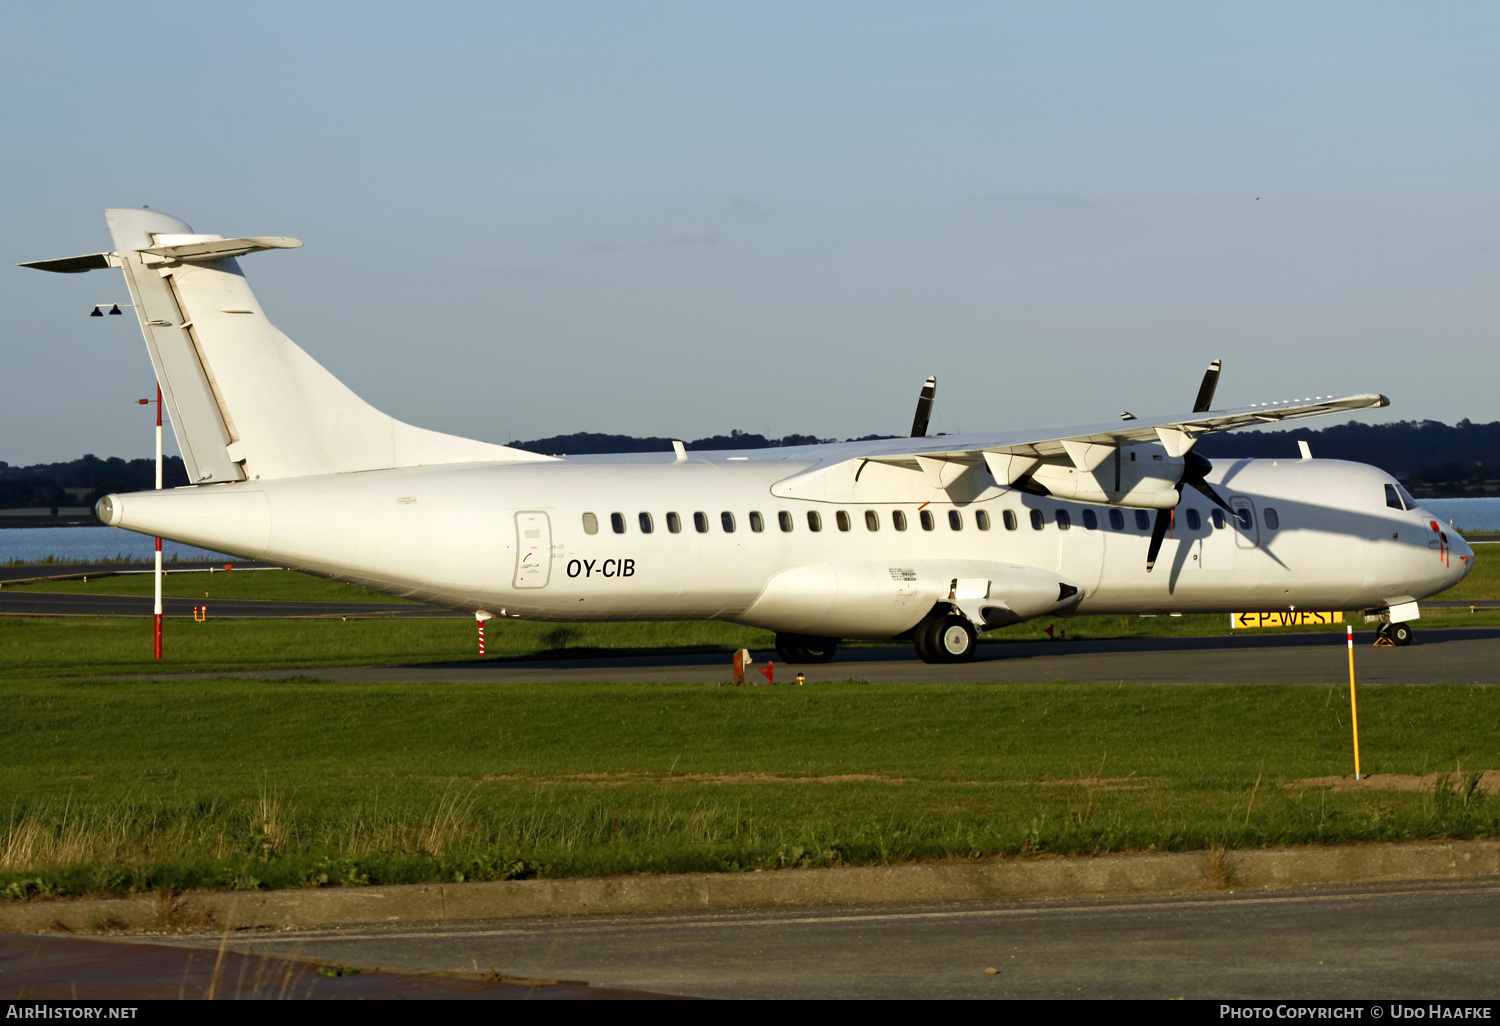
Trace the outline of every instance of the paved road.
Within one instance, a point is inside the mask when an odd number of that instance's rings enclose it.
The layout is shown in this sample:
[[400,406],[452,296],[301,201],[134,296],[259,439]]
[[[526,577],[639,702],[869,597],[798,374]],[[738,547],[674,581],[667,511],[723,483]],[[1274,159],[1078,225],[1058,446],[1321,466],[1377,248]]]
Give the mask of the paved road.
[[[920,662],[909,647],[844,648],[831,664],[800,667],[811,683],[852,679],[877,683],[1051,681],[1157,683],[1348,683],[1347,649],[1342,633],[1253,635],[1195,638],[1158,638],[1063,642],[1017,642],[984,644],[974,663],[933,666]],[[369,667],[321,667],[312,672],[325,679],[353,682],[413,682],[494,683],[517,682],[724,682],[730,680],[729,654],[503,660]],[[1447,628],[1418,632],[1420,644],[1405,648],[1373,648],[1373,631],[1356,632],[1356,666],[1361,684],[1500,683],[1500,628]],[[799,667],[776,666],[777,683],[789,683]],[[250,672],[260,678],[295,675],[310,671],[288,670]],[[758,668],[775,653],[755,652]],[[752,670],[746,677],[757,684],[764,679]]]
[[[1253,999],[1500,998],[1500,885],[1417,885],[1124,899],[853,908],[723,914],[597,917],[387,926],[230,938],[234,950],[296,955],[356,965],[425,970],[492,968],[514,974],[586,980],[593,985],[722,998],[1144,998]],[[218,947],[218,935],[167,940],[187,946]]]

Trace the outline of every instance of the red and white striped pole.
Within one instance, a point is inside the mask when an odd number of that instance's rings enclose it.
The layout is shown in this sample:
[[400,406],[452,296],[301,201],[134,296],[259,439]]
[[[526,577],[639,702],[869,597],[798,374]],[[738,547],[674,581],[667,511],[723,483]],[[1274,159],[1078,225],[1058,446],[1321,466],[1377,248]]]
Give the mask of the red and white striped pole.
[[[163,573],[162,539],[156,536],[155,545],[153,628],[154,634],[154,659],[162,659]],[[157,410],[155,430],[155,446],[156,466],[155,485],[157,491],[163,489],[163,437],[162,392],[158,382],[156,400]]]
[[477,622],[478,638],[478,652],[480,657],[483,658],[485,654],[484,624],[486,620],[490,618],[492,614],[484,611],[475,611],[475,617]]

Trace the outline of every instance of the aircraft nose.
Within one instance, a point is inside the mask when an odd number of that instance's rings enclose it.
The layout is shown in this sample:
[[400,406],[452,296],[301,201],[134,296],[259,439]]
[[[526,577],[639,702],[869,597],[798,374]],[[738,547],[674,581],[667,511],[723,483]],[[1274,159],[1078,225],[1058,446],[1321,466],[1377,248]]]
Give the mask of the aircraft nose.
[[1449,529],[1448,533],[1449,541],[1449,553],[1451,561],[1451,568],[1455,573],[1451,584],[1456,584],[1460,581],[1473,569],[1474,559],[1474,549],[1457,532]]

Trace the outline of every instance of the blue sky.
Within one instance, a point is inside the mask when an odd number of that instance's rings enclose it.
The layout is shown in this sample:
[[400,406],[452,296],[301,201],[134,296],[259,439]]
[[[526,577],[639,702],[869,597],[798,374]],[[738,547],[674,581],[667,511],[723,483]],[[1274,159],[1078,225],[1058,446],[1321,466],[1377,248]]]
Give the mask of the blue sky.
[[[693,437],[732,430],[836,436],[904,432],[922,378],[940,376],[936,431],[1074,424],[1188,407],[1208,359],[1226,360],[1218,404],[1380,390],[1394,405],[1370,419],[1498,419],[1496,326],[1500,321],[1500,8],[1490,3],[613,4],[36,4],[9,10],[0,37],[7,262],[105,249],[104,206],[150,204],[211,233],[296,235],[306,249],[245,257],[243,267],[276,324],[372,403],[411,423],[495,441],[585,430]],[[88,320],[91,303],[124,295],[111,275],[60,276],[0,270],[6,403],[0,405],[0,458],[11,462],[150,453],[150,424],[134,400],[153,384],[132,319]]]

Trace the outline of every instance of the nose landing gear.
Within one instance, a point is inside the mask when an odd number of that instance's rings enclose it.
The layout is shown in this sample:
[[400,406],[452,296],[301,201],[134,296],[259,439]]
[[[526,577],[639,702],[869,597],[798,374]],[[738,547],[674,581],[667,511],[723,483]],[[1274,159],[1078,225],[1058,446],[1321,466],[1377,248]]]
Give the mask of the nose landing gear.
[[1409,623],[1399,622],[1382,624],[1378,630],[1375,643],[1375,647],[1403,647],[1414,643],[1415,634]]

